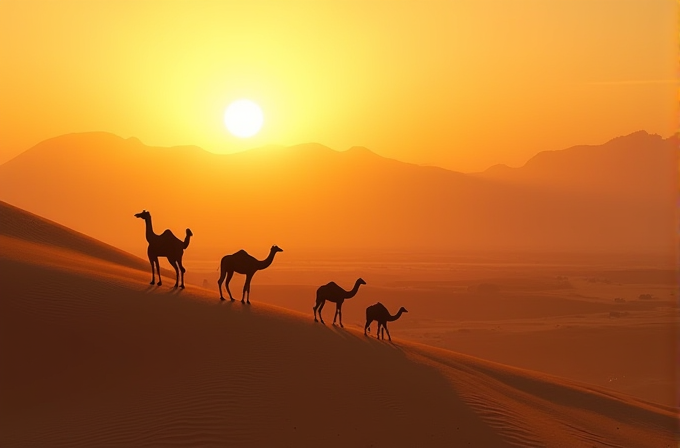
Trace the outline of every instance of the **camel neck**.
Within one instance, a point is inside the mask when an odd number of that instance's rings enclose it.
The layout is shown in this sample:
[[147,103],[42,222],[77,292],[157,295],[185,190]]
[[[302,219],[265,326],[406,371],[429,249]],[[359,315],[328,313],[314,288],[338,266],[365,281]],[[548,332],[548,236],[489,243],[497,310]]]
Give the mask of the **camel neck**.
[[358,291],[361,284],[358,282],[356,282],[352,290],[348,292],[348,296],[345,298],[349,298],[347,299],[354,297]]
[[259,263],[258,270],[266,269],[266,268],[270,266],[273,261],[275,255],[275,251],[272,250],[267,258],[263,260],[260,260]]
[[393,316],[391,314],[387,320],[388,321],[394,321],[400,318],[400,317],[403,312],[404,311],[400,309],[397,314]]
[[154,237],[156,235],[154,234],[151,219],[150,215],[148,218],[149,219],[145,219],[146,229],[146,238],[149,243]]

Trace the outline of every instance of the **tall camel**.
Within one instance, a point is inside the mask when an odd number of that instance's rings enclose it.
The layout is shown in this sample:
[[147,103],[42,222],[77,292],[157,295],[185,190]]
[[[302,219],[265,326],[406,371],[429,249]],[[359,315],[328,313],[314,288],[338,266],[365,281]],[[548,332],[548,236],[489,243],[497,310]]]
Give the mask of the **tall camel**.
[[182,264],[182,258],[184,250],[189,246],[190,239],[193,234],[190,229],[186,228],[186,236],[184,241],[179,240],[168,228],[160,235],[155,234],[153,230],[150,212],[145,210],[133,216],[144,219],[146,226],[146,239],[149,244],[147,251],[152,270],[152,278],[151,285],[155,285],[154,264],[158,277],[158,286],[162,285],[160,269],[158,257],[166,257],[176,272],[176,281],[174,288],[178,287],[181,271],[181,283],[180,288],[184,289],[184,277],[185,269]]
[[336,303],[336,309],[333,322],[334,326],[337,318],[339,317],[340,327],[344,327],[342,323],[342,313],[341,311],[344,300],[354,297],[358,291],[360,285],[364,285],[367,283],[361,278],[356,280],[352,291],[346,291],[334,282],[331,282],[318,288],[316,298],[316,303],[313,308],[314,312],[314,319],[317,323],[317,311],[322,324],[324,322],[321,313],[326,301]]
[[384,339],[384,332],[387,331],[389,341],[391,341],[391,337],[387,326],[387,322],[395,321],[401,317],[402,313],[409,312],[403,307],[401,307],[396,315],[391,315],[387,309],[382,303],[379,302],[366,308],[366,322],[364,332],[366,336],[366,330],[370,331],[370,325],[374,320],[378,322],[378,326],[376,334],[376,338],[380,338],[381,326],[383,330],[382,335],[382,339]]
[[265,269],[270,266],[273,261],[275,254],[284,250],[275,245],[271,247],[270,252],[267,258],[263,260],[257,260],[243,249],[233,254],[224,256],[221,261],[221,273],[218,282],[221,300],[225,300],[222,293],[222,284],[226,275],[226,288],[231,301],[234,301],[228,285],[234,273],[235,272],[247,275],[243,289],[243,294],[241,302],[243,303],[247,292],[247,302],[249,305],[250,286],[252,278],[256,271]]

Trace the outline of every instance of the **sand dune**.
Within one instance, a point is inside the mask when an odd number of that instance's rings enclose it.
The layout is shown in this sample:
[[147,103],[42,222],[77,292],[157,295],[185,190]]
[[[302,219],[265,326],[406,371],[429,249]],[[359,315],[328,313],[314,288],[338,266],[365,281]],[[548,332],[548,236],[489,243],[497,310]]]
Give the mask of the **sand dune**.
[[185,291],[148,286],[147,263],[91,239],[7,206],[0,210],[0,269],[3,295],[0,306],[0,447],[212,446],[281,446],[426,447],[449,446],[672,447],[678,442],[677,410],[568,380],[509,367],[439,349],[394,339],[393,344],[365,337],[359,331],[315,324],[307,315],[256,302],[249,306],[216,300],[215,293],[189,285]]

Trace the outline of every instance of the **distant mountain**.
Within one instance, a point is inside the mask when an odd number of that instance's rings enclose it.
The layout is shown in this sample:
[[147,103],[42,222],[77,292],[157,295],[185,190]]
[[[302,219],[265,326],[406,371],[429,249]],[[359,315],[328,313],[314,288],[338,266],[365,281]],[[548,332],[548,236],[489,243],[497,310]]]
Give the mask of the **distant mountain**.
[[212,257],[242,248],[263,257],[271,245],[316,250],[342,251],[382,249],[387,251],[481,249],[490,250],[667,251],[674,240],[675,228],[673,201],[676,193],[676,154],[670,140],[639,132],[596,147],[579,147],[539,154],[522,168],[493,168],[484,173],[469,175],[438,168],[418,166],[381,157],[365,148],[357,147],[341,152],[313,143],[284,147],[268,146],[230,155],[212,154],[196,147],[150,147],[133,138],[127,140],[105,132],[63,135],[44,141],[0,167],[0,198],[142,256],[145,246],[143,222],[132,215],[144,209],[150,209],[157,234],[169,227],[180,236],[188,226],[196,234],[186,255]]
[[547,186],[568,190],[589,192],[595,194],[632,195],[640,199],[649,199],[649,195],[665,191],[675,194],[678,188],[678,140],[676,136],[665,139],[658,135],[650,134],[644,131],[638,131],[629,135],[615,138],[600,146],[588,145],[575,146],[564,150],[540,152],[520,168],[511,168],[505,165],[496,165],[477,175],[482,178],[522,184]]

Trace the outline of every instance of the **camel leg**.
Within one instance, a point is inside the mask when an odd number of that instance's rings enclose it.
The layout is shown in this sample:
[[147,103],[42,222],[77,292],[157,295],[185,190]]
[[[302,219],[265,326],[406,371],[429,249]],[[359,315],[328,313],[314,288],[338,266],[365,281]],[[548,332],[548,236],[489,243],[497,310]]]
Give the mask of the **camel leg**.
[[317,299],[315,306],[313,307],[314,315],[314,321],[317,322],[318,322],[317,315],[317,309],[319,309],[319,316],[320,316],[320,310],[319,308],[321,304],[322,306],[323,301]]
[[250,304],[249,298],[250,294],[251,283],[252,277],[248,278],[250,279],[247,279],[246,284],[244,287],[246,289],[247,297],[246,302],[247,300],[247,304]]
[[243,289],[243,293],[241,302],[244,303],[245,303],[244,299],[245,299],[247,289],[248,289],[250,282],[252,278],[252,275],[247,275],[246,278]]
[[323,320],[321,312],[323,308],[325,305],[325,301],[323,301],[319,307],[318,309],[318,313],[319,319],[322,324],[325,324],[324,320]]
[[227,276],[226,283],[226,288],[229,295],[231,301],[234,301],[233,297],[230,291],[229,284],[232,277],[233,277],[234,271],[229,271]]
[[377,325],[376,338],[379,339],[380,339],[380,334],[382,325],[379,321]]
[[155,272],[154,261],[150,256],[149,259],[152,271],[152,279],[150,283],[152,285],[156,284],[155,283]]
[[176,272],[176,282],[173,288],[177,288],[179,284],[179,269],[177,265],[177,260],[173,258],[168,258],[168,260]]
[[342,328],[344,328],[344,326],[342,322],[342,304],[341,302],[338,306],[338,310],[337,311],[339,319],[339,323]]
[[181,259],[181,257],[177,262],[178,265],[181,273],[181,283],[180,288],[183,289],[185,288],[184,281],[184,274],[186,271],[186,270],[183,266]]
[[367,320],[366,325],[365,323],[364,333],[367,337],[367,329],[369,333],[370,331],[370,326],[372,322],[372,320]]
[[220,298],[221,300],[225,300],[222,293],[222,284],[224,280],[226,275],[226,271],[225,270],[221,270],[220,275],[217,282],[218,283],[218,287],[220,294]]
[[155,261],[157,275],[159,279],[158,280],[157,285],[160,286],[162,285],[160,268],[159,261],[157,257],[155,258],[154,259],[154,263]]
[[[383,327],[384,331],[386,331],[388,335],[388,339],[391,343],[391,337],[388,329],[386,324],[384,324]],[[384,332],[383,334],[383,341],[384,339]]]

